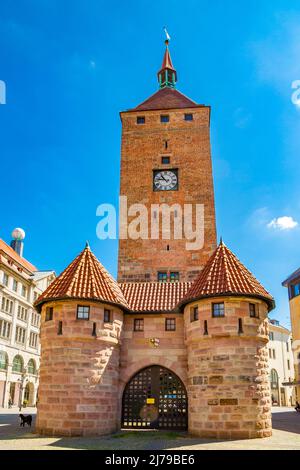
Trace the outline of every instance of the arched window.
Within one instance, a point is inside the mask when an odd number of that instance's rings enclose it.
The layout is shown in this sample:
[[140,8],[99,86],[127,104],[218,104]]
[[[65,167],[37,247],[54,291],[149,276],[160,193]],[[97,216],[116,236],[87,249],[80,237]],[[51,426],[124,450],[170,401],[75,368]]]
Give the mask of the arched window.
[[3,370],[7,370],[8,364],[8,357],[7,353],[3,352],[5,351],[0,351],[0,369]]
[[32,359],[31,358],[28,362],[27,370],[29,374],[35,375],[36,373],[36,364],[34,360]]
[[23,363],[24,365],[23,358],[19,355],[18,355],[14,357],[13,362],[12,371],[15,372],[21,373],[23,370]]
[[271,389],[277,389],[278,387],[278,374],[276,370],[274,369],[271,370],[270,379],[271,385]]

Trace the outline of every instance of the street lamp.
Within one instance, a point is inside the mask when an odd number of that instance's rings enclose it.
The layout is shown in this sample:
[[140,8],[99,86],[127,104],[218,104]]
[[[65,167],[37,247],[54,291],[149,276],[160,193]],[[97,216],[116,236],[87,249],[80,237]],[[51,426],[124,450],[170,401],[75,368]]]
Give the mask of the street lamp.
[[20,381],[19,398],[19,411],[21,411],[22,407],[22,399],[23,395],[24,383],[26,379],[26,368],[24,368],[21,374],[21,376],[18,380],[19,383]]

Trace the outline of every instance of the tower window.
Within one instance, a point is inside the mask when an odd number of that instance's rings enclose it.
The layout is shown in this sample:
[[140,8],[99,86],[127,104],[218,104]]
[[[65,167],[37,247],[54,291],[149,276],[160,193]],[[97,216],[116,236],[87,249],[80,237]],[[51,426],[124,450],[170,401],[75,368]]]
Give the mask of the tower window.
[[291,294],[291,298],[293,298],[300,295],[300,283],[298,283],[294,285],[291,285],[290,290]]
[[46,307],[46,310],[45,321],[49,321],[53,320],[53,307]]
[[134,319],[134,331],[144,331],[144,319],[140,319],[140,318],[138,319]]
[[193,114],[189,113],[186,113],[184,116],[184,120],[187,121],[193,121]]
[[168,331],[175,331],[176,329],[176,319],[174,318],[166,318],[165,321],[165,330]]
[[160,116],[160,120],[162,123],[166,123],[169,122],[169,115],[162,115]]
[[158,272],[158,281],[161,282],[167,282],[167,273],[165,272]]
[[89,316],[90,308],[89,306],[82,306],[78,305],[77,308],[77,319],[80,319],[89,320]]
[[166,156],[162,157],[161,162],[162,160],[162,164],[170,164],[170,157]]
[[170,282],[174,282],[179,281],[179,272],[170,272]]
[[137,124],[145,124],[145,117],[143,116],[138,116],[137,119]]
[[165,149],[168,149],[168,140],[166,140],[165,139],[164,144]]
[[105,309],[104,312],[104,322],[106,323],[110,323],[111,321],[111,311],[109,309]]
[[213,303],[212,306],[212,316],[215,317],[224,317],[225,315],[225,308],[224,303]]
[[191,322],[197,321],[199,319],[199,315],[198,306],[196,306],[191,309]]
[[63,333],[62,326],[63,328],[63,323],[64,322],[60,321],[58,323],[58,329],[57,333],[58,335],[62,335]]
[[250,303],[249,305],[249,309],[250,317],[253,318],[257,318],[259,317],[258,313],[258,309],[256,304]]

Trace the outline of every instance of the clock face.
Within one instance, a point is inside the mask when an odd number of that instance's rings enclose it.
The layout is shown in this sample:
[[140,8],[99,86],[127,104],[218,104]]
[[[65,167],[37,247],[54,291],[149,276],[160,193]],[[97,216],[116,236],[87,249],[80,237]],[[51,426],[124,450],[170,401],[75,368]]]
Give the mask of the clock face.
[[163,191],[174,190],[178,189],[178,171],[176,170],[155,170],[154,173],[153,185],[153,189],[156,191]]

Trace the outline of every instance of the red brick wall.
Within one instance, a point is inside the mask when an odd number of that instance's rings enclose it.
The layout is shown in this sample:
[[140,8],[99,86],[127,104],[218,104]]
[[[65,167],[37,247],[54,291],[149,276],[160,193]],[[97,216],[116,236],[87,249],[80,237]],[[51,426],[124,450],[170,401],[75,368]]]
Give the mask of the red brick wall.
[[[157,271],[179,271],[181,281],[194,279],[206,262],[216,246],[216,236],[214,198],[210,149],[210,131],[209,127],[210,107],[188,109],[121,113],[122,125],[121,183],[120,194],[128,197],[128,206],[137,203],[144,203],[149,209],[152,204],[160,204],[164,203],[171,205],[175,203],[204,204],[205,230],[204,247],[195,251],[186,250],[186,240],[162,240],[161,233],[158,240],[119,240],[119,255],[118,278],[119,282],[157,280]],[[179,176],[179,191],[153,191],[153,169],[178,168]],[[170,118],[170,123],[160,123],[160,114],[168,114]],[[162,165],[161,160],[162,155],[170,156],[170,165]],[[142,125],[136,125],[136,118],[141,115],[145,116],[146,122]],[[195,119],[190,122],[184,120],[184,113],[193,113]],[[168,140],[168,150],[164,144],[164,140]]]

